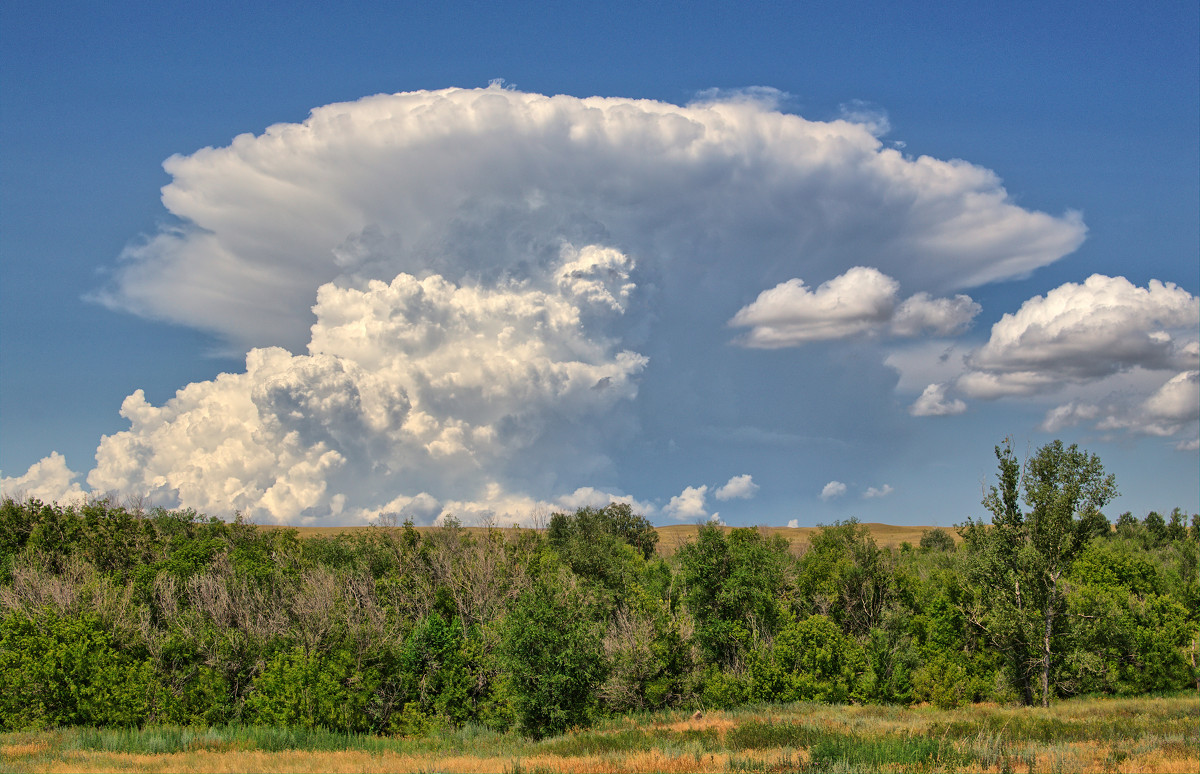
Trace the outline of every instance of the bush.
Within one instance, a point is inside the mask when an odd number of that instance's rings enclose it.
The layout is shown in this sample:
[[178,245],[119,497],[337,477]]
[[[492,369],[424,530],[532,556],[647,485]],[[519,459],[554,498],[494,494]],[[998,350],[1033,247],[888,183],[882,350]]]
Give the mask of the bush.
[[753,700],[777,702],[814,701],[840,703],[859,696],[862,683],[867,671],[867,661],[862,647],[838,628],[829,618],[814,614],[805,620],[791,623],[779,632],[769,650],[756,652],[750,663]]
[[369,730],[366,706],[379,681],[373,670],[356,671],[350,653],[341,649],[328,654],[311,653],[299,646],[277,653],[254,683],[251,693],[245,703],[245,720],[262,725],[313,728],[358,732]]
[[95,616],[63,617],[47,609],[34,620],[19,612],[10,613],[0,624],[0,727],[11,730],[78,725],[141,726],[152,713],[151,696],[157,694],[150,662],[137,661],[116,651]]
[[504,659],[510,674],[508,686],[511,692],[513,706],[522,731],[536,738],[562,732],[571,727],[589,725],[598,708],[598,687],[606,676],[600,632],[588,614],[588,604],[576,595],[543,586],[523,595],[505,621],[502,646]]

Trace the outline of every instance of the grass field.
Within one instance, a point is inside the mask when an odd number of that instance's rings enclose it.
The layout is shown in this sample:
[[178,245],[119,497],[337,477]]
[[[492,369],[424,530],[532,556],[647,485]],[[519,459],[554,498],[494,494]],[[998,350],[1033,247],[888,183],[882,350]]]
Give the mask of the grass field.
[[[899,526],[876,523],[864,523],[876,543],[883,547],[897,548],[905,541],[917,547],[924,531],[934,527],[922,526]],[[699,527],[694,525],[670,525],[655,528],[659,535],[659,554],[670,555],[682,544],[696,537]],[[795,552],[802,553],[808,545],[812,536],[820,528],[814,527],[797,528],[761,526],[760,530],[768,536],[780,535],[787,539]],[[372,529],[372,527],[280,527],[263,524],[260,529],[268,530],[281,529],[295,529],[301,538],[353,533],[357,531]],[[958,542],[962,541],[954,529],[942,527]],[[485,531],[483,527],[467,527],[465,531],[472,532]],[[438,527],[416,527],[418,532],[427,532]],[[725,527],[726,531],[733,528]]]
[[1165,698],[1081,699],[1059,702],[1049,709],[979,705],[951,711],[924,707],[837,706],[804,704],[761,706],[695,716],[679,711],[611,719],[592,728],[538,741],[470,726],[407,739],[250,727],[199,729],[163,727],[140,730],[70,729],[0,734],[0,772],[531,772],[1192,772],[1200,771],[1200,699],[1189,695]]

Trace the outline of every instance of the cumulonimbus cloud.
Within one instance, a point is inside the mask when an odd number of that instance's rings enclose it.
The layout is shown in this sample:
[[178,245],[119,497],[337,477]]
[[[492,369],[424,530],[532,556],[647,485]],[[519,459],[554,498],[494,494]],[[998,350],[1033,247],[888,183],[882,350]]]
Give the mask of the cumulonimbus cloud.
[[[1078,214],[1048,215],[1014,205],[995,173],[966,162],[909,157],[880,143],[878,120],[818,122],[782,112],[767,92],[708,96],[686,107],[645,100],[538,95],[493,87],[382,95],[315,108],[307,120],[168,159],[163,201],[174,222],[126,249],[97,299],[111,307],[208,331],[247,355],[245,371],[186,386],[160,407],[135,391],[120,408],[131,428],[102,439],[88,485],[222,515],[238,509],[264,521],[355,520],[392,512],[425,521],[440,513],[495,515],[558,507],[614,489],[612,445],[636,427],[628,408],[638,396],[650,349],[668,353],[681,374],[707,366],[710,353],[664,340],[661,330],[683,313],[712,310],[713,339],[740,302],[797,276],[874,279],[885,326],[895,335],[954,332],[978,310],[966,296],[943,294],[1027,273],[1075,249],[1086,233]],[[75,474],[53,460],[30,473],[73,492]],[[705,493],[692,487],[663,512],[703,514]],[[825,324],[841,331],[876,322],[870,304],[859,320],[828,309]],[[914,294],[901,301],[890,282]]]

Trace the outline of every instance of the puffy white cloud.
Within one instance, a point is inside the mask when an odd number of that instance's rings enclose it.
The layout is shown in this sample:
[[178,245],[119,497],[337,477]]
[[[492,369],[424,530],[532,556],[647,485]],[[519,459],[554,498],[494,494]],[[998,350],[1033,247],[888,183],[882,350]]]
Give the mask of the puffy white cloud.
[[[696,487],[688,486],[678,495],[672,497],[669,502],[663,509],[663,513],[670,517],[681,521],[699,518],[709,518],[706,507],[707,485]],[[718,514],[713,514],[714,519]]]
[[801,279],[791,279],[761,293],[754,302],[738,311],[729,323],[736,327],[752,327],[740,342],[746,346],[762,348],[790,347],[813,341],[838,339],[869,331],[888,322],[894,310],[899,283],[876,269],[858,266],[820,285],[815,291],[809,289]]
[[[490,87],[383,95],[316,108],[303,123],[273,125],[260,135],[241,134],[228,146],[170,157],[164,166],[173,179],[163,190],[163,203],[178,222],[126,250],[110,285],[96,295],[111,306],[219,333],[236,344],[303,346],[314,290],[340,276],[388,280],[402,272],[421,277],[434,272],[459,285],[468,277],[524,279],[555,260],[561,243],[610,245],[637,259],[659,278],[678,270],[708,279],[685,294],[744,289],[776,265],[829,277],[865,260],[915,290],[943,291],[1025,274],[1077,248],[1086,232],[1076,214],[1056,218],[1014,206],[994,173],[965,162],[907,157],[878,141],[879,120],[815,122],[778,111],[778,95],[719,94],[685,107],[644,100],[548,96]],[[626,305],[618,287],[606,301]]]
[[916,401],[910,406],[909,411],[911,415],[920,417],[929,416],[948,416],[960,414],[966,411],[966,403],[960,399],[955,398],[947,400],[945,384],[930,384],[923,391]]
[[845,494],[847,490],[847,485],[837,480],[832,480],[824,486],[820,495],[821,499],[827,501],[841,496]]
[[1053,432],[1061,428],[1085,422],[1093,422],[1096,429],[1102,431],[1123,430],[1152,437],[1191,436],[1181,440],[1177,448],[1189,451],[1189,444],[1200,429],[1200,371],[1186,371],[1173,376],[1145,399],[1138,401],[1128,394],[1114,393],[1101,403],[1096,404],[1073,401],[1049,411],[1041,426],[1043,430]]
[[799,528],[799,524],[798,519],[790,519],[787,523],[787,528]]
[[958,387],[969,395],[985,399],[1054,391],[1067,382],[1079,383],[1098,380],[1134,368],[1177,371],[1196,367],[1200,361],[1196,330],[1200,322],[1200,299],[1173,284],[1151,280],[1146,288],[1137,287],[1124,278],[1096,275],[1089,277],[1083,284],[1067,283],[1045,294],[1026,301],[1015,314],[1006,314],[993,326],[989,340],[968,358],[969,371],[958,379]]
[[723,501],[734,499],[752,499],[760,488],[754,483],[750,474],[742,474],[731,478],[726,484],[718,488],[714,493],[716,499]]
[[602,508],[614,503],[624,503],[630,505],[633,511],[644,516],[652,516],[657,510],[652,503],[641,502],[628,495],[618,495],[598,490],[592,487],[581,487],[569,494],[560,496],[554,501],[558,506],[571,510],[576,510],[587,507],[596,508]]
[[[1083,423],[1094,423],[1095,429],[1164,437],[1195,433],[1199,403],[1195,373],[1200,361],[1200,299],[1174,284],[1151,280],[1146,287],[1135,286],[1125,278],[1096,275],[1081,284],[1067,283],[1023,303],[1016,313],[1005,314],[993,327],[988,341],[965,357],[965,370],[953,381],[956,390],[978,399],[1029,398],[1067,392],[1071,399],[1048,410],[1039,428],[1048,433]],[[889,359],[897,369],[920,370],[920,356]],[[1162,371],[1174,372],[1165,382]]]
[[981,308],[965,294],[951,298],[931,299],[928,293],[921,292],[898,304],[899,282],[874,268],[857,266],[811,290],[799,279],[791,279],[761,293],[754,302],[739,310],[730,321],[731,326],[752,328],[739,341],[745,346],[759,348],[793,347],[812,341],[839,339],[865,333],[887,330],[897,336],[915,336],[927,331],[939,335],[955,335],[963,331]]
[[977,314],[981,311],[981,307],[968,296],[960,294],[952,298],[931,298],[928,293],[920,292],[904,301],[896,311],[891,321],[891,330],[894,335],[903,336],[915,336],[927,332],[940,336],[953,336],[964,332]]
[[1179,424],[1197,421],[1200,417],[1200,371],[1189,371],[1175,375],[1144,402],[1143,407],[1147,414],[1160,421]]
[[[544,457],[554,455],[553,474],[567,476],[596,466],[601,433],[590,419],[632,399],[647,359],[589,331],[586,318],[621,311],[613,301],[628,291],[630,262],[614,250],[590,246],[579,250],[563,247],[561,262],[539,279],[488,287],[457,285],[436,274],[421,280],[403,273],[388,283],[372,280],[359,288],[327,284],[318,289],[308,355],[294,355],[280,348],[252,349],[246,358],[246,371],[187,386],[160,408],[149,404],[140,390],[126,399],[121,411],[131,429],[103,438],[88,482],[95,490],[146,493],[156,502],[183,504],[211,513],[243,512],[257,518],[291,522],[329,515],[361,520],[391,514],[427,521],[441,511],[511,520],[542,505],[533,498],[507,490],[526,471],[545,471]],[[532,482],[552,490],[560,481]]]
[[863,497],[868,499],[881,498],[890,495],[894,490],[892,486],[885,484],[880,488],[870,487],[863,493]]
[[86,496],[77,480],[80,474],[69,469],[64,456],[54,450],[50,455],[35,463],[21,476],[0,478],[0,495],[17,499],[35,498],[44,502],[56,502],[63,504],[83,501]]

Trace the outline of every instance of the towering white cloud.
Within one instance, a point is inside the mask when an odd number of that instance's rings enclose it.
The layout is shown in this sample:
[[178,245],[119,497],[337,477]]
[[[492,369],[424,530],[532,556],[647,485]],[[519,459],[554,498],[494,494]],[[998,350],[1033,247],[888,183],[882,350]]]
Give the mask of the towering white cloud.
[[[135,391],[120,407],[130,429],[102,439],[88,485],[222,515],[238,509],[264,521],[360,520],[393,513],[426,522],[440,514],[507,519],[608,496],[596,486],[618,491],[613,448],[634,432],[640,380],[661,379],[658,395],[682,395],[723,349],[722,326],[734,313],[754,346],[782,346],[861,333],[957,335],[979,311],[970,297],[945,293],[1031,272],[1076,248],[1086,232],[1077,214],[1053,216],[1016,207],[994,173],[962,161],[908,157],[877,139],[887,127],[881,111],[854,105],[843,120],[819,123],[779,111],[775,92],[712,93],[685,107],[653,101],[540,95],[490,88],[382,95],[316,108],[307,119],[167,160],[163,203],[176,221],[128,248],[97,298],[114,308],[205,330],[247,353],[245,371],[186,386],[159,407]],[[79,491],[63,460],[52,456],[16,480]],[[689,487],[662,509],[675,518],[707,517],[705,487]],[[713,494],[745,498],[755,486],[748,476],[733,478]],[[836,278],[811,291],[796,276]]]
[[154,499],[221,513],[237,509],[258,517],[287,521],[324,514],[377,514],[383,509],[431,514],[435,497],[459,512],[481,510],[468,504],[478,499],[513,510],[497,477],[519,480],[521,466],[540,471],[541,443],[557,444],[555,474],[592,464],[598,434],[589,421],[637,395],[636,379],[647,359],[587,330],[586,316],[618,314],[614,299],[629,291],[630,262],[617,251],[591,246],[579,250],[564,247],[562,263],[546,273],[542,284],[509,282],[488,288],[456,285],[435,274],[422,280],[403,273],[389,283],[373,280],[360,289],[326,284],[318,290],[308,355],[297,356],[277,347],[250,350],[244,374],[224,374],[212,381],[188,385],[162,407],[149,405],[139,390],[121,406],[131,429],[103,439],[88,482],[94,489],[149,493]]

